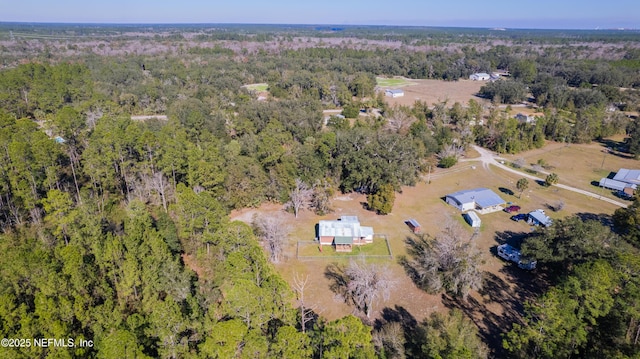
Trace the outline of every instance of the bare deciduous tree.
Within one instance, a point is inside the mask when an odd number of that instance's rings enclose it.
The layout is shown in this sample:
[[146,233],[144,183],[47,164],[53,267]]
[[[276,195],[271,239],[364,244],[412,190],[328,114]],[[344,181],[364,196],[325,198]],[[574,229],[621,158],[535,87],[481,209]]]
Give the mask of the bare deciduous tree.
[[458,159],[464,154],[464,150],[463,146],[458,145],[454,144],[448,144],[450,145],[445,145],[441,151],[436,154],[437,159],[442,159],[448,157],[454,157]]
[[387,121],[386,126],[390,131],[398,133],[407,133],[411,124],[417,119],[411,115],[409,107],[403,106],[397,106],[397,105],[385,112],[385,117]]
[[424,237],[420,240],[416,241],[411,240],[411,253],[415,259],[407,263],[415,274],[420,285],[430,292],[438,292],[444,290],[460,296],[465,300],[472,289],[480,289],[482,285],[482,277],[479,267],[482,263],[481,254],[459,224],[450,219],[446,222],[442,231],[434,238]]
[[300,325],[303,333],[306,332],[306,328],[307,324],[314,319],[315,306],[308,306],[308,304],[305,300],[305,289],[307,286],[309,278],[306,274],[303,278],[299,273],[295,273],[294,277],[293,288],[296,294],[300,312]]
[[402,359],[406,358],[405,349],[406,340],[404,330],[401,324],[397,322],[388,322],[383,324],[380,330],[374,331],[373,338],[374,344],[379,348],[383,348],[384,351],[388,358],[398,359]]
[[263,216],[259,217],[255,216],[253,220],[253,225],[257,235],[258,235],[269,252],[271,261],[278,264],[282,258],[282,254],[287,241],[287,239],[290,229],[282,217],[278,216]]
[[[132,190],[134,197],[143,201],[155,203],[159,201],[162,205],[166,213],[168,204],[171,199],[173,194],[173,189],[169,186],[169,182],[161,172],[154,172],[150,174],[143,173],[139,175],[139,180],[134,183]],[[155,193],[159,197],[154,197]]]
[[344,272],[346,279],[346,286],[348,298],[355,306],[360,311],[365,314],[368,319],[370,317],[375,303],[381,299],[384,301],[388,300],[393,283],[388,274],[390,270],[386,267],[380,267],[376,265],[356,262],[352,260]]
[[306,207],[309,207],[311,202],[313,191],[309,186],[300,179],[295,179],[295,187],[290,193],[290,202],[287,204],[293,209],[296,219],[300,210]]

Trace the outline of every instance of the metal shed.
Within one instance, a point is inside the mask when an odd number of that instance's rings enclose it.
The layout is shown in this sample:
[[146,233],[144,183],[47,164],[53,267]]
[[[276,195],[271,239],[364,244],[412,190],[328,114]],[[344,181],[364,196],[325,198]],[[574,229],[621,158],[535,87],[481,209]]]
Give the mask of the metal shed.
[[474,212],[468,212],[464,214],[464,217],[467,222],[471,227],[475,228],[479,228],[481,225],[481,220],[478,215]]
[[404,222],[410,227],[410,229],[415,233],[419,233],[421,230],[421,225],[414,219],[410,219]]

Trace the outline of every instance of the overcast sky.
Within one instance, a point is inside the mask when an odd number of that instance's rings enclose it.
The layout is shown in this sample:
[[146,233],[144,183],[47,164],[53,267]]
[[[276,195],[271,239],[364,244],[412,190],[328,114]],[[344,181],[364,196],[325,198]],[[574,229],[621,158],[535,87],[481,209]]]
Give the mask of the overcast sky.
[[84,23],[268,23],[282,24],[395,25],[530,28],[577,29],[612,28],[640,28],[640,0],[545,0],[527,1],[505,0],[333,0],[224,0],[110,0],[0,0],[0,22],[61,22]]

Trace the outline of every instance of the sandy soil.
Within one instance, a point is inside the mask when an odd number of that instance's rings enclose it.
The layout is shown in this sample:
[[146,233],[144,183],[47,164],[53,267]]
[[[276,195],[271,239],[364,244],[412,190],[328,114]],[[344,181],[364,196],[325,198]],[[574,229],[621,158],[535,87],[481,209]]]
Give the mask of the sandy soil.
[[[456,101],[464,105],[468,103],[469,99],[473,99],[479,103],[488,105],[490,102],[475,95],[486,82],[482,81],[461,80],[457,81],[427,80],[410,80],[411,84],[400,87],[405,91],[405,96],[397,98],[385,97],[389,104],[407,105],[412,105],[417,101],[425,101],[430,105],[446,100],[449,105],[453,105]],[[384,91],[385,88],[380,88]]]

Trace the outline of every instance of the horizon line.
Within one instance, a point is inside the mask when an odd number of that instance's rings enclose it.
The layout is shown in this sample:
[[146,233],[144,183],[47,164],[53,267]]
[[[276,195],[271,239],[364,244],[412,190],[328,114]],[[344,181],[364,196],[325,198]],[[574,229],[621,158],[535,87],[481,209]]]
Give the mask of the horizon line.
[[0,25],[11,24],[34,25],[72,25],[95,26],[178,26],[192,25],[195,26],[210,25],[239,26],[237,25],[284,26],[323,26],[346,27],[384,27],[407,28],[447,28],[470,29],[480,29],[500,31],[513,30],[543,30],[566,31],[635,31],[640,30],[640,28],[622,27],[608,27],[582,28],[525,27],[487,26],[471,26],[449,25],[412,25],[406,24],[402,25],[396,24],[350,24],[328,23],[269,23],[249,22],[245,23],[239,22],[78,22],[56,21],[8,21],[0,20]]

